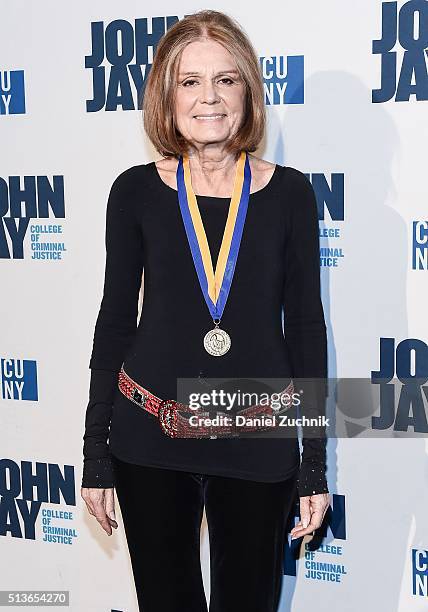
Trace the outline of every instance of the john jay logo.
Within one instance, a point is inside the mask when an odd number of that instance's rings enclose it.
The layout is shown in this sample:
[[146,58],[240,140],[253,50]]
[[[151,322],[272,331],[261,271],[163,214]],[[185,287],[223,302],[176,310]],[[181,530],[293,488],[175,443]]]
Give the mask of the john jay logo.
[[263,77],[265,93],[265,105],[304,104],[304,56],[271,56],[269,57],[261,57],[260,60]]
[[[73,526],[74,512],[57,508],[62,502],[71,507],[76,505],[74,467],[70,465],[64,465],[63,470],[56,464],[27,461],[23,461],[19,464],[10,459],[4,458],[0,460],[0,536],[7,536],[32,540],[36,540],[36,521],[40,516],[39,529],[42,541],[50,543],[71,545],[77,535],[76,530]],[[53,508],[41,508],[42,504],[47,502],[54,504]]]
[[37,363],[33,360],[0,358],[1,372],[0,371],[1,380],[1,393],[2,399],[27,400],[38,401],[37,370]]
[[30,223],[30,219],[49,219],[51,211],[56,218],[65,218],[64,185],[64,176],[53,176],[52,182],[45,176],[11,176],[6,179],[0,177],[0,215],[2,219],[0,223],[0,258],[24,259],[24,239],[30,226],[31,259],[48,260],[57,260],[62,259],[62,252],[67,251],[62,240],[63,227],[59,224]]
[[[428,425],[427,414],[425,405],[428,399],[428,385],[424,385],[428,379],[428,345],[420,339],[413,338],[403,340],[396,346],[394,338],[380,338],[380,370],[371,372],[371,383],[379,385],[380,392],[380,412],[378,416],[372,417],[372,429],[384,430],[392,427],[395,431],[408,432],[428,433]],[[400,382],[399,398],[396,406],[396,386],[393,381],[395,374]]]
[[[345,198],[344,191],[344,173],[332,173],[329,180],[323,173],[314,173],[305,175],[310,179],[316,196],[319,221],[326,221],[325,211],[328,211],[329,221],[338,222],[344,221]],[[324,226],[319,228],[320,244],[320,267],[338,267],[340,262],[344,257],[343,249],[340,245],[341,232],[341,228],[336,226]]]
[[416,101],[428,100],[428,74],[427,63],[428,31],[428,0],[411,0],[404,3],[398,12],[398,2],[382,2],[382,38],[373,42],[373,54],[381,55],[381,87],[372,91],[372,102],[381,103],[393,99],[397,101],[409,101],[411,95],[415,96]]
[[428,221],[413,221],[412,234],[412,270],[428,270]]
[[412,549],[411,553],[412,555],[412,594],[418,596],[428,597],[428,551],[424,550]]
[[25,103],[25,95],[24,74],[24,70],[16,70],[12,71],[0,71],[0,115],[19,114],[23,114],[26,112]]
[[[346,540],[346,528],[345,495],[332,494],[333,503],[327,511],[322,524],[316,533],[316,547],[311,544],[306,545],[304,554],[305,578],[318,581],[341,582],[343,576],[348,573],[343,560],[343,546],[322,544],[319,541],[326,537],[329,528],[335,539]],[[300,552],[301,540],[291,540],[290,545],[287,539],[286,544],[284,563],[284,574],[295,577],[297,573],[297,562]],[[289,532],[294,526],[297,516],[297,512],[295,517],[290,517],[288,528]],[[322,554],[322,559],[318,558]]]
[[141,107],[144,85],[148,75],[159,40],[172,25],[180,19],[175,16],[136,19],[134,25],[125,20],[115,20],[105,26],[103,22],[95,22],[91,23],[92,45],[92,54],[85,57],[85,67],[92,70],[92,80],[93,98],[85,103],[87,112],[96,112],[101,110],[116,111],[120,106],[122,110],[134,110]]

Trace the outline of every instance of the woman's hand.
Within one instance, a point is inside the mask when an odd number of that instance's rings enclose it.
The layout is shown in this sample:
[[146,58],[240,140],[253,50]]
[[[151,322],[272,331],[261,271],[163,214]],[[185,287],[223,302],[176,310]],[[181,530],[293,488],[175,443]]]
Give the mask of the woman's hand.
[[327,492],[313,495],[300,497],[300,515],[301,519],[291,531],[291,539],[299,538],[311,533],[321,526],[325,514],[330,504],[330,496]]
[[85,502],[89,513],[96,518],[99,523],[108,535],[112,535],[112,525],[116,530],[118,527],[115,517],[114,502],[114,488],[85,488],[81,487],[81,496]]

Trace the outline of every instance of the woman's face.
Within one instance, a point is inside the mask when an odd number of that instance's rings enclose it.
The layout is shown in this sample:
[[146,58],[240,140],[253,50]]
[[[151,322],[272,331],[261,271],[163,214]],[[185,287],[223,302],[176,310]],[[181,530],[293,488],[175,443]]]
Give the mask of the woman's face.
[[194,145],[225,142],[231,138],[238,130],[243,120],[245,105],[245,86],[237,70],[236,64],[231,54],[221,44],[209,39],[203,39],[188,44],[182,53],[178,68],[175,104],[175,122],[179,131],[187,141]]

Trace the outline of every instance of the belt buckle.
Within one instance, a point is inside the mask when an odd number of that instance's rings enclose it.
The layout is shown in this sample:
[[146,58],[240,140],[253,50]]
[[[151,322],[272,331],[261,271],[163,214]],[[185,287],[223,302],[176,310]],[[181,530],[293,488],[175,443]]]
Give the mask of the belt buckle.
[[158,413],[158,418],[160,426],[163,432],[171,438],[175,438],[177,435],[177,410],[178,412],[177,403],[175,400],[162,400],[159,406]]

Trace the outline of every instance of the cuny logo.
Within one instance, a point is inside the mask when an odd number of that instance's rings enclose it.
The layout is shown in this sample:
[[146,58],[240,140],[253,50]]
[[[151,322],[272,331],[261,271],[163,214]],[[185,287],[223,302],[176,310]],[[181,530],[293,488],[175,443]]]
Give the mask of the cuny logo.
[[[381,54],[381,88],[372,91],[372,102],[379,103],[385,102],[395,97],[395,101],[409,101],[411,95],[414,95],[417,101],[428,100],[428,81],[427,58],[426,50],[428,46],[428,0],[410,0],[404,4],[398,13],[398,2],[382,2],[382,38],[373,42],[373,54]],[[398,51],[394,49],[398,42]]]
[[12,71],[0,71],[0,115],[17,114],[25,114],[26,110],[25,105],[25,95],[24,74],[24,70],[16,70]]
[[[24,240],[31,219],[46,219],[50,217],[50,211],[57,218],[65,218],[64,183],[64,176],[58,175],[53,177],[52,184],[47,176],[11,176],[6,179],[0,177],[0,215],[3,219],[0,223],[0,258],[24,259]],[[40,224],[32,224],[30,228],[32,259],[57,260],[62,258],[62,252],[66,250],[64,243],[51,238],[62,238],[62,225]]]
[[263,77],[265,93],[265,105],[304,104],[304,56],[271,56],[269,57],[261,57],[260,61]]
[[[371,372],[371,382],[380,386],[380,415],[372,417],[372,425],[373,429],[383,430],[392,427],[396,431],[406,432],[410,430],[419,433],[428,433],[428,424],[425,403],[428,399],[428,386],[423,384],[428,380],[428,347],[426,343],[419,339],[414,338],[402,340],[396,347],[394,338],[380,338],[380,370]],[[396,398],[395,390],[396,386],[392,380],[396,374],[401,386],[397,408],[395,404]]]
[[428,270],[428,221],[413,221],[412,242],[412,270]]
[[33,360],[0,358],[1,370],[1,387],[2,399],[25,400],[38,401],[37,370],[37,363]]
[[[310,544],[305,547],[305,577],[314,580],[341,582],[341,575],[348,574],[342,558],[343,552],[343,546],[319,545],[317,543],[316,550],[312,550]],[[328,508],[321,527],[316,532],[317,541],[321,538],[325,538],[329,528],[335,539],[346,540],[346,528],[345,495],[332,494],[333,505]],[[297,561],[301,544],[301,540],[291,540],[291,545],[286,539],[284,565],[284,574],[291,576],[297,576]],[[288,532],[292,529],[298,517],[298,510],[296,505],[296,515],[289,519]],[[317,560],[318,554],[325,554],[321,561]]]
[[125,20],[116,20],[109,23],[105,26],[103,22],[91,22],[92,54],[85,57],[85,67],[92,70],[93,98],[86,101],[86,112],[96,112],[101,110],[114,111],[120,107],[124,110],[134,110],[141,107],[142,96],[145,82],[149,73],[155,51],[159,40],[172,25],[180,19],[175,16],[136,19],[134,25]]
[[[345,198],[344,193],[344,173],[332,173],[329,181],[325,175],[321,173],[313,173],[311,174],[305,174],[311,181],[316,196],[319,221],[325,221],[325,210],[327,210],[330,220],[339,222],[344,221]],[[338,246],[341,236],[341,227],[324,227],[319,229],[320,243],[320,267],[338,267],[340,261],[344,256],[342,247]]]
[[[74,466],[70,465],[64,465],[63,470],[56,464],[27,461],[21,461],[20,465],[11,459],[4,458],[0,460],[0,536],[8,536],[36,540],[36,518],[41,514],[41,523],[42,541],[59,544],[72,544],[77,534],[70,521],[74,520],[73,512],[54,508],[43,508],[40,514],[42,503],[46,502],[57,505],[64,503],[69,506],[76,506]],[[58,519],[66,522],[57,524]]]
[[412,591],[413,595],[428,597],[428,551],[424,550],[412,549],[411,553],[412,555]]

